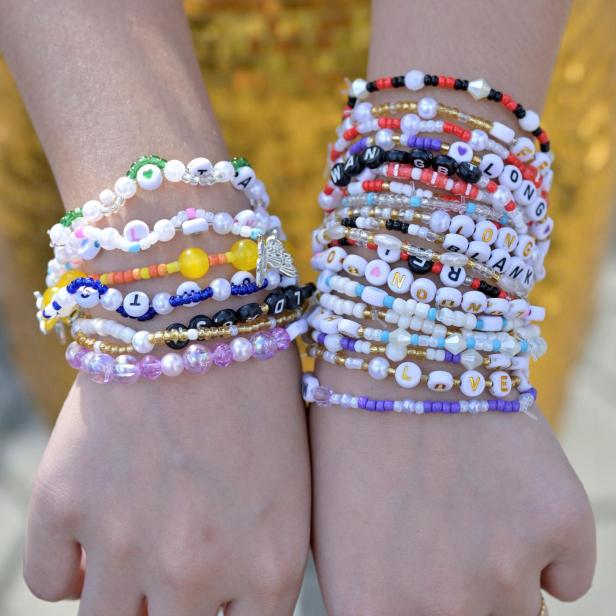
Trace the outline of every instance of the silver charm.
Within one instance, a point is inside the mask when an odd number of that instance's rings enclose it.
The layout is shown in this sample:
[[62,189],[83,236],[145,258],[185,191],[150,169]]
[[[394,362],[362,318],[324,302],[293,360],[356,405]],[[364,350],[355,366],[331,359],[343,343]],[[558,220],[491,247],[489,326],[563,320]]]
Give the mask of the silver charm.
[[266,236],[260,236],[257,243],[258,247],[258,252],[256,268],[256,284],[261,287],[268,271],[273,269],[288,277],[293,277],[297,276],[297,272],[290,254],[284,250],[284,245],[278,237],[277,230],[274,230]]

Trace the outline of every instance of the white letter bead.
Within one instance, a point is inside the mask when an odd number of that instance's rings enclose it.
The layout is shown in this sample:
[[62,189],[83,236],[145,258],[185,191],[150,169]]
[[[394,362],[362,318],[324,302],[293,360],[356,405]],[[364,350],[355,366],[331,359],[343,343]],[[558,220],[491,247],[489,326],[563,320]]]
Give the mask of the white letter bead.
[[338,333],[338,325],[342,320],[341,316],[333,315],[329,315],[321,318],[319,322],[319,328],[323,333],[328,334],[333,334]]
[[239,285],[251,283],[255,283],[255,278],[253,274],[247,271],[243,270],[239,270],[232,276],[230,280],[231,284],[235,285]]
[[123,307],[127,314],[132,317],[139,317],[144,315],[149,310],[149,298],[144,292],[136,291],[127,294],[124,298],[123,303]]
[[209,226],[208,221],[204,218],[197,218],[189,220],[182,222],[182,232],[187,235],[202,233],[207,231]]
[[453,158],[458,162],[470,162],[474,156],[474,152],[467,142],[457,141],[450,144],[448,152],[448,155]]
[[521,186],[523,179],[521,171],[514,165],[506,165],[503,170],[499,177],[500,184],[513,191]]
[[149,226],[144,222],[140,220],[133,220],[126,224],[123,231],[123,235],[126,240],[130,242],[137,242],[147,237],[150,231]]
[[337,272],[341,270],[343,266],[343,262],[347,255],[347,252],[341,247],[335,246],[313,256],[311,262],[315,269],[332,271]]
[[462,235],[467,238],[471,236],[475,228],[475,224],[472,218],[464,214],[460,214],[453,217],[451,221],[450,228],[450,232],[456,234]]
[[485,263],[490,256],[491,252],[489,245],[484,242],[475,240],[470,242],[466,251],[466,255],[470,257],[476,261],[480,263]]
[[449,233],[445,235],[443,243],[443,248],[447,251],[454,252],[465,253],[468,248],[469,242],[464,235],[456,233]]
[[93,307],[99,304],[100,298],[98,291],[90,287],[83,287],[75,293],[75,299],[78,305],[83,308],[88,309]]
[[163,180],[163,174],[159,167],[153,164],[144,164],[137,172],[136,180],[141,189],[152,191],[160,187]]
[[347,319],[340,319],[337,324],[337,332],[354,338],[358,338],[359,330],[361,326],[358,322]]
[[421,371],[418,365],[412,362],[402,362],[397,367],[395,373],[395,379],[399,386],[407,389],[415,387],[421,382]]
[[531,204],[526,207],[526,214],[528,219],[534,221],[534,222],[542,220],[546,215],[548,207],[546,202],[543,198],[539,198],[534,200]]
[[483,156],[479,166],[482,172],[488,177],[492,179],[498,178],[502,172],[505,166],[502,158],[494,153],[488,153]]
[[504,249],[495,248],[492,252],[487,262],[488,266],[501,273],[505,273],[508,269],[511,262],[511,257],[508,251]]
[[462,301],[463,297],[459,289],[450,287],[441,287],[437,290],[435,301],[438,306],[452,309],[458,307]]
[[187,166],[188,171],[191,175],[199,177],[207,175],[211,173],[213,168],[212,163],[206,158],[202,157],[198,157],[190,161]]
[[[180,295],[188,294],[199,291],[200,289],[199,285],[193,281],[186,281],[178,286],[176,290],[176,294],[182,296]],[[196,304],[196,302],[191,302],[183,305],[184,307],[188,307],[192,306]]]
[[342,264],[343,270],[352,275],[359,276],[364,276],[366,269],[368,263],[366,259],[356,254],[346,255]]
[[499,122],[494,122],[489,132],[490,135],[502,142],[509,144],[514,140],[515,136],[515,131],[509,127]]
[[448,265],[444,265],[439,275],[442,283],[447,286],[456,288],[465,283],[466,273],[463,267],[457,267]]
[[521,206],[527,206],[535,200],[537,196],[537,189],[533,183],[529,180],[523,180],[520,186],[514,192],[515,199],[517,204]]
[[487,306],[484,312],[489,315],[501,316],[506,315],[510,308],[510,304],[508,300],[504,298],[487,298]]
[[481,241],[489,245],[491,245],[496,241],[498,233],[498,229],[494,223],[490,221],[485,220],[477,223],[475,229],[473,236],[473,240]]
[[480,372],[473,370],[468,370],[460,375],[460,389],[463,395],[467,397],[477,397],[483,393],[485,386],[485,379]]
[[243,166],[238,170],[236,174],[231,181],[232,184],[236,189],[244,191],[252,182],[255,179],[256,175],[253,169],[247,166]]
[[366,267],[365,274],[366,280],[371,284],[378,286],[384,285],[392,268],[384,260],[376,259],[369,262]]
[[363,290],[361,295],[361,299],[368,304],[375,307],[383,307],[383,303],[388,294],[384,291],[380,289],[370,286],[366,286]]
[[496,371],[490,374],[490,379],[492,384],[489,390],[492,395],[499,398],[507,396],[510,392],[512,387],[511,377],[506,371]]
[[419,278],[414,280],[410,289],[411,297],[417,301],[426,303],[430,303],[435,297],[437,289],[435,284],[432,280],[425,278]]
[[484,293],[474,290],[463,293],[461,306],[464,311],[468,313],[477,314],[483,313],[486,310],[488,301]]
[[532,254],[535,246],[535,242],[534,238],[529,235],[524,234],[519,236],[519,240],[516,248],[514,252],[515,256],[517,256],[524,259],[528,259]]
[[428,388],[432,391],[448,391],[453,388],[454,380],[451,373],[441,370],[436,370],[429,373],[427,384]]
[[495,244],[496,248],[503,248],[510,252],[514,251],[518,245],[519,239],[517,232],[513,229],[509,227],[503,227],[498,231],[498,235]]
[[516,143],[511,146],[510,150],[512,154],[513,154],[523,162],[530,162],[534,158],[536,151],[534,144],[532,140],[526,137],[519,137],[516,141]]
[[392,292],[398,294],[404,294],[408,292],[413,281],[413,277],[411,273],[407,268],[397,267],[390,271],[387,277],[387,285]]

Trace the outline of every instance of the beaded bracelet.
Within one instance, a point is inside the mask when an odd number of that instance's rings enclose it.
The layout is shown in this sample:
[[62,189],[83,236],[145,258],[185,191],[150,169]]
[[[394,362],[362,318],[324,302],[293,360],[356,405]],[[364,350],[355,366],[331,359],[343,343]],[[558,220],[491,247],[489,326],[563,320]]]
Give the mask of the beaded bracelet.
[[[146,354],[152,351],[156,345],[165,344],[175,350],[179,350],[196,341],[206,341],[218,338],[233,338],[239,335],[251,333],[289,323],[301,317],[304,311],[298,308],[284,311],[273,317],[263,313],[261,317],[239,325],[233,322],[214,325],[209,317],[200,315],[192,319],[190,329],[178,323],[171,324],[164,330],[150,332],[145,330],[137,331],[107,319],[89,319],[79,318],[73,323],[72,332],[73,339],[83,347],[112,355],[118,355],[135,352],[142,354]],[[94,334],[114,338],[126,344],[110,344],[91,337]]]
[[484,412],[521,412],[527,414],[536,419],[529,411],[536,399],[537,393],[534,388],[524,391],[517,400],[506,401],[501,399],[445,401],[402,399],[404,400],[377,399],[366,396],[359,396],[348,393],[338,393],[320,384],[319,380],[311,373],[306,373],[302,380],[302,396],[305,402],[314,403],[323,407],[334,406],[378,412],[392,412],[410,414],[448,413],[452,414],[465,413],[476,414]]
[[237,337],[229,343],[221,343],[212,348],[199,344],[195,344],[187,348],[182,354],[168,353],[159,358],[153,355],[147,355],[140,359],[126,354],[114,358],[108,354],[90,351],[72,342],[67,349],[67,360],[71,366],[86,374],[95,382],[100,384],[113,382],[117,383],[132,384],[140,379],[155,380],[162,374],[169,377],[175,377],[186,371],[195,374],[204,374],[213,366],[221,368],[227,367],[234,362],[244,362],[251,358],[262,360],[270,359],[277,353],[289,347],[293,339],[304,331],[304,325],[301,320],[293,323],[285,329],[275,328],[269,332],[254,333],[250,338]]
[[[539,141],[541,152],[547,152],[551,149],[547,133],[540,126],[540,119],[538,113],[526,109],[508,94],[503,93],[491,87],[485,79],[479,78],[472,81],[451,77],[426,74],[419,70],[414,69],[401,76],[380,78],[372,81],[357,79],[352,82],[349,89],[349,96],[346,109],[352,110],[356,104],[357,100],[366,98],[370,93],[386,89],[405,87],[409,90],[415,92],[428,86],[459,90],[467,92],[476,100],[485,99],[499,103],[514,114],[517,119],[521,129],[532,134]],[[506,142],[513,140],[513,131],[499,122],[493,122],[489,133]]]
[[328,363],[352,370],[362,370],[375,380],[382,380],[392,377],[400,387],[407,389],[414,388],[420,385],[426,385],[431,391],[440,392],[450,391],[455,387],[460,389],[461,393],[467,397],[476,397],[482,394],[486,386],[494,397],[507,397],[513,388],[525,384],[519,376],[510,376],[508,372],[500,370],[491,373],[489,378],[485,378],[482,373],[475,370],[467,370],[458,377],[454,377],[451,373],[444,370],[434,370],[427,374],[423,373],[419,365],[410,361],[399,362],[395,367],[391,366],[389,360],[381,356],[374,357],[369,361],[341,353],[332,352],[317,344],[307,346],[307,352],[310,357],[321,358]]
[[104,216],[108,216],[118,211],[126,201],[135,195],[138,187],[148,191],[153,191],[160,187],[164,178],[173,183],[183,182],[192,185],[209,186],[218,183],[231,183],[234,188],[244,192],[253,207],[268,206],[269,200],[263,183],[256,179],[255,174],[245,157],[235,157],[228,161],[221,161],[213,164],[207,159],[202,157],[193,159],[186,165],[178,160],[167,160],[155,155],[141,157],[131,165],[125,176],[121,176],[115,183],[114,190],[106,189],[101,192],[98,200],[87,201],[82,207],[67,212],[54,227],[48,231],[53,243],[63,234],[61,227],[69,227],[80,224],[78,219],[82,219],[88,224],[97,222]]

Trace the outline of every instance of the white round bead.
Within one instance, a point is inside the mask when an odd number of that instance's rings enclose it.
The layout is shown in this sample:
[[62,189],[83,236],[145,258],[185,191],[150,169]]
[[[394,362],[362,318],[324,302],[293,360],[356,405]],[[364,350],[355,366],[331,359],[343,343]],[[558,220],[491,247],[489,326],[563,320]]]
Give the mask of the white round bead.
[[456,141],[451,143],[448,151],[448,155],[458,162],[463,162],[467,161],[470,162],[473,158],[474,154],[473,150],[468,143],[461,141]]
[[150,331],[143,330],[135,333],[132,338],[131,343],[135,351],[139,353],[144,354],[148,353],[154,349],[154,344],[149,341]]
[[123,297],[122,293],[117,289],[113,288],[109,288],[105,294],[100,297],[100,304],[105,310],[110,311],[114,311],[122,305]]
[[[181,296],[185,294],[189,294],[194,292],[198,292],[200,289],[199,285],[193,281],[185,281],[178,286],[176,290],[176,295]],[[189,307],[197,304],[197,302],[191,302],[186,304],[182,306]]]
[[124,309],[129,316],[137,318],[144,315],[149,310],[149,297],[144,293],[140,291],[129,292],[124,298],[123,303]]
[[450,224],[450,232],[453,233],[462,235],[467,238],[471,236],[475,228],[475,224],[472,218],[464,214],[460,214],[453,217]]
[[439,287],[435,299],[435,303],[440,307],[444,307],[452,309],[459,307],[462,300],[462,293],[456,288],[449,287],[445,286],[446,287]]
[[425,75],[422,71],[415,69],[406,72],[404,79],[404,83],[406,88],[412,91],[418,91],[424,88],[424,79]]
[[510,393],[512,386],[512,381],[510,375],[504,371],[496,371],[490,374],[490,379],[492,384],[489,390],[492,395],[498,398],[505,397]]
[[280,285],[281,277],[280,273],[275,270],[271,270],[266,273],[267,285],[267,290],[271,290],[279,287]]
[[407,135],[413,135],[417,134],[420,130],[421,126],[421,120],[418,115],[414,114],[404,114],[401,119],[400,128],[401,132]]
[[468,370],[460,375],[460,389],[463,395],[467,397],[477,397],[483,393],[485,386],[485,378],[480,372],[473,370]]
[[451,221],[451,217],[446,211],[442,210],[435,210],[430,216],[430,221],[429,223],[430,229],[436,233],[446,233],[449,229]]
[[173,308],[170,303],[170,294],[165,292],[160,292],[153,296],[152,303],[152,307],[158,314],[163,315],[168,314],[172,312]]
[[217,278],[212,280],[209,286],[213,289],[213,299],[217,301],[223,301],[227,299],[231,296],[231,283],[227,280],[223,278]]
[[256,175],[253,169],[247,166],[243,166],[238,169],[234,177],[231,181],[232,185],[238,190],[243,190],[247,189],[254,179],[255,179]]
[[502,172],[505,166],[502,158],[494,153],[488,153],[483,156],[479,166],[482,172],[488,177],[492,179],[498,178]]
[[409,292],[414,277],[408,268],[398,267],[390,271],[387,277],[387,285],[392,292],[398,294],[405,294]]
[[168,353],[163,355],[161,359],[161,369],[162,373],[169,377],[174,377],[178,376],[183,372],[184,368],[182,357],[178,354],[174,353]]
[[162,183],[163,179],[163,174],[160,168],[153,164],[144,164],[137,172],[136,180],[138,184],[142,189],[150,191],[158,189]]
[[121,237],[119,232],[115,228],[111,227],[107,227],[101,230],[100,241],[101,247],[106,250],[111,250],[115,249],[119,242]]
[[532,221],[535,222],[543,220],[545,217],[548,209],[547,202],[542,198],[536,198],[531,204],[527,206],[526,211],[527,218]]
[[489,245],[491,245],[497,240],[498,230],[496,226],[493,222],[486,220],[477,223],[473,235],[473,240],[481,241]]
[[251,357],[253,353],[253,349],[252,345],[249,340],[243,337],[237,337],[230,341],[229,345],[231,349],[233,356],[234,361],[238,362],[242,362],[247,361]]
[[522,129],[530,133],[540,127],[540,120],[539,115],[535,112],[531,110],[526,110],[526,114],[523,118],[519,118],[519,124]]
[[166,162],[164,169],[164,176],[168,181],[173,182],[179,182],[181,181],[186,170],[184,163],[178,160],[173,159]]
[[164,242],[171,241],[174,237],[176,233],[175,227],[171,221],[166,219],[161,219],[154,224],[154,230],[158,235],[160,241]]
[[481,263],[485,263],[488,259],[491,253],[490,246],[484,242],[475,240],[470,242],[466,251],[465,250],[465,254],[469,257]]
[[352,254],[346,256],[343,261],[342,266],[345,271],[350,274],[358,276],[364,276],[366,269],[368,263],[366,259],[358,255]]
[[213,170],[213,166],[210,160],[206,158],[202,157],[197,157],[189,162],[187,167],[189,174],[198,178],[204,178],[210,174]]
[[374,141],[376,145],[382,148],[387,151],[392,149],[394,146],[393,135],[393,131],[390,129],[381,129],[376,132],[374,137]]
[[378,286],[384,285],[391,270],[389,264],[384,261],[379,259],[376,259],[369,262],[366,267],[365,276],[366,280],[371,284]]
[[473,149],[475,151],[484,151],[487,147],[489,138],[487,134],[484,130],[479,129],[475,129],[471,131],[471,138],[469,144]]
[[218,161],[214,166],[214,173],[216,177],[218,182],[230,182],[234,178],[235,174],[235,169],[232,163],[228,161]]
[[212,225],[215,232],[218,234],[222,235],[230,233],[233,227],[234,222],[233,217],[229,214],[225,212],[218,212],[214,217]]
[[103,216],[102,205],[99,201],[95,200],[91,200],[84,203],[81,208],[83,217],[87,222],[91,224],[96,222],[100,220]]
[[126,240],[130,242],[138,242],[143,239],[147,237],[150,232],[149,226],[143,221],[135,219],[131,221],[126,224],[123,231],[123,235]]
[[456,288],[465,283],[466,273],[463,267],[459,267],[448,265],[444,265],[439,275],[441,282],[446,286]]
[[421,382],[421,370],[418,365],[413,362],[407,362],[403,362],[398,365],[395,371],[395,381],[403,388],[408,389],[416,387]]
[[420,117],[425,120],[429,120],[434,118],[437,114],[438,106],[438,102],[434,99],[430,97],[423,97],[418,101],[417,106],[417,112]]
[[356,78],[351,84],[349,92],[352,97],[360,99],[365,98],[368,94],[366,87],[367,83],[364,79]]
[[105,189],[100,192],[99,196],[99,200],[102,205],[107,207],[113,204],[115,197],[114,192],[110,189]]
[[411,297],[417,301],[427,303],[431,303],[436,294],[437,288],[434,282],[427,278],[418,278],[411,283],[410,291]]
[[135,195],[137,188],[137,183],[132,179],[126,176],[122,176],[115,181],[114,188],[115,192],[124,199],[128,199]]
[[389,361],[382,357],[375,357],[370,360],[368,367],[368,372],[371,377],[377,380],[381,380],[386,379],[388,375]]
[[362,123],[368,121],[372,119],[372,112],[371,114],[372,107],[372,103],[368,102],[361,102],[354,107],[352,114],[353,117],[357,122]]
[[497,238],[495,244],[495,248],[503,248],[510,252],[514,251],[518,245],[519,240],[517,232],[513,229],[509,227],[502,227],[498,232]]
[[463,235],[459,233],[449,233],[446,234],[442,245],[445,250],[451,252],[456,252],[464,254],[468,248],[469,242],[467,238]]
[[452,389],[454,384],[454,379],[451,373],[443,370],[437,370],[429,372],[428,376],[427,387],[432,391],[448,391]]

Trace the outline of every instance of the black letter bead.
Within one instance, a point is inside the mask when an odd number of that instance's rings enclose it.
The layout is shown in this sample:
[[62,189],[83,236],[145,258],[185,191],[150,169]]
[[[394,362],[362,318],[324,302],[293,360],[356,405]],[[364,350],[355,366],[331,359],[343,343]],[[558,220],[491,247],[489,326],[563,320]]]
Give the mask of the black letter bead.
[[308,299],[313,295],[316,290],[316,286],[312,283],[307,283],[301,287],[302,301],[304,301]]
[[344,173],[348,176],[353,177],[359,175],[364,168],[363,162],[359,156],[355,155],[350,155],[347,159],[344,164]]
[[238,321],[238,316],[235,310],[231,309],[222,309],[214,314],[212,318],[214,325],[218,326],[229,325],[235,325]]
[[205,315],[197,315],[191,319],[189,323],[189,329],[209,328],[213,326],[213,322],[211,318]]
[[410,164],[411,160],[409,153],[405,151],[399,150],[393,150],[387,151],[387,158],[389,162],[396,163]]
[[294,309],[300,307],[302,300],[300,287],[292,285],[285,288],[283,292],[286,298],[287,309]]
[[421,148],[413,148],[410,152],[410,161],[412,165],[418,168],[422,169],[431,167],[433,163],[434,157],[432,153],[428,150]]
[[450,176],[456,173],[458,169],[458,165],[457,161],[453,158],[446,155],[440,154],[435,157],[432,164],[433,168],[438,172]]
[[276,290],[267,295],[264,301],[268,306],[270,315],[278,315],[285,310],[287,300],[283,292],[278,290]]
[[247,322],[253,320],[261,315],[262,311],[258,303],[248,303],[239,308],[237,312],[238,316],[240,322]]
[[458,174],[460,178],[464,181],[471,184],[477,183],[480,179],[482,175],[481,169],[477,166],[467,161],[462,161],[458,166]]
[[372,169],[377,167],[381,165],[384,161],[385,157],[385,151],[381,147],[376,145],[373,145],[368,147],[363,151],[362,155],[362,159],[365,166]]
[[[172,341],[166,341],[167,346],[175,350],[179,350],[184,348],[188,345],[188,341],[180,341],[176,342]],[[180,323],[174,323],[167,326],[166,330],[169,331],[174,330],[183,331],[187,331],[188,328],[184,325]]]
[[336,163],[332,168],[330,174],[331,179],[332,183],[336,186],[343,187],[349,184],[350,178],[344,171],[344,166],[340,163]]
[[408,260],[408,264],[409,268],[413,273],[420,274],[424,274],[431,271],[432,267],[432,261],[413,256],[409,256]]

